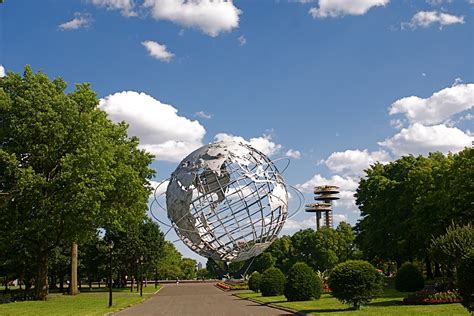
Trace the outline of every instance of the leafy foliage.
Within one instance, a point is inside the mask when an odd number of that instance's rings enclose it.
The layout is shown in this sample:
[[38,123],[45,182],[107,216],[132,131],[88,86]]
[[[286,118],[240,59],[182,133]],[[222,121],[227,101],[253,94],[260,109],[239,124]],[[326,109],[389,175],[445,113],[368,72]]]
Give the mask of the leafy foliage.
[[360,260],[351,260],[338,264],[331,272],[329,278],[329,286],[332,291],[332,295],[342,302],[348,304],[352,304],[355,309],[359,309],[362,304],[365,304],[382,293],[383,277],[370,263]]
[[251,271],[257,271],[261,273],[262,273],[269,268],[273,267],[275,264],[276,260],[272,255],[272,254],[268,252],[265,252],[256,257],[253,263],[250,267]]
[[321,295],[323,285],[322,281],[314,271],[307,264],[303,263],[297,263],[292,266],[288,272],[287,277],[284,293],[285,297],[290,301],[303,301],[313,299],[319,299]]
[[0,259],[5,262],[16,255],[16,248],[27,254],[30,261],[22,263],[23,267],[32,267],[31,271],[18,272],[35,279],[36,299],[46,300],[48,292],[48,260],[52,259],[52,251],[62,243],[69,244],[73,241],[85,241],[95,235],[100,228],[108,230],[123,230],[125,226],[144,220],[150,190],[148,181],[154,172],[149,166],[153,157],[137,148],[139,139],[127,137],[127,124],[113,124],[105,113],[97,108],[98,101],[89,84],[78,84],[73,92],[66,93],[67,82],[59,78],[51,80],[42,72],[34,73],[28,65],[22,76],[10,72],[0,80],[0,192],[0,230],[4,232],[0,236]]
[[283,294],[285,285],[286,279],[284,275],[280,269],[273,267],[264,271],[261,278],[260,286],[260,290],[263,296],[274,296]]
[[404,263],[398,271],[395,278],[395,287],[398,291],[405,292],[412,292],[417,291],[423,289],[424,285],[424,279],[422,274],[419,270],[414,264],[408,262]]
[[474,310],[474,250],[471,250],[468,254],[463,257],[458,268],[457,273],[457,285],[459,293],[462,298],[462,303],[465,308],[472,313]]
[[259,272],[256,271],[252,273],[248,281],[248,285],[249,289],[255,292],[259,292],[260,291],[261,275]]
[[[449,224],[453,222],[457,224],[472,222],[472,206],[474,187],[474,181],[470,180],[474,175],[474,149],[466,148],[459,153],[444,155],[438,152],[430,153],[428,157],[407,155],[387,164],[376,163],[366,170],[366,176],[361,178],[356,194],[356,203],[361,211],[361,219],[356,226],[357,236],[356,243],[363,252],[366,258],[375,262],[396,262],[398,267],[407,260],[415,260],[424,261],[426,265],[427,276],[432,278],[430,245],[432,238],[442,235]],[[455,261],[447,262],[446,268],[453,270]],[[437,256],[434,260],[442,260]]]
[[446,230],[444,234],[432,239],[430,250],[434,258],[445,265],[449,266],[451,265],[458,266],[461,259],[465,257],[474,247],[474,227],[470,224],[462,225],[451,224]]

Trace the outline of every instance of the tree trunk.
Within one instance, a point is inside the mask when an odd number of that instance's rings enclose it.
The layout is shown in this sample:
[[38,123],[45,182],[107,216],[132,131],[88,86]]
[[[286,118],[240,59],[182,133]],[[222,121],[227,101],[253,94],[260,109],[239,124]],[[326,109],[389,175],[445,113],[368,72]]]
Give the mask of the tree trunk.
[[426,272],[426,278],[430,280],[434,279],[431,263],[431,261],[428,255],[425,256]]
[[69,294],[71,295],[75,295],[79,294],[78,286],[77,281],[77,262],[78,256],[77,258],[78,252],[78,246],[76,241],[73,241],[71,247],[71,268],[70,281]]
[[434,263],[435,267],[435,271],[434,273],[435,275],[433,276],[438,277],[442,277],[441,269],[440,268],[440,264],[437,262]]
[[64,275],[62,272],[59,276],[59,287],[60,293],[64,293]]
[[35,296],[36,300],[46,300],[48,295],[48,253],[44,251],[39,252],[38,260],[37,264],[38,264],[37,276],[35,280]]

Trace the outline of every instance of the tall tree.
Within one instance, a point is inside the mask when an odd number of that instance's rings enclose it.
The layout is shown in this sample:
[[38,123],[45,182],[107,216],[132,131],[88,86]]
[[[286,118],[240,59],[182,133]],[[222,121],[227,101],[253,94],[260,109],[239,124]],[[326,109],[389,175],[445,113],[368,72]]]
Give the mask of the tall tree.
[[27,65],[23,77],[12,72],[0,80],[0,181],[1,199],[0,220],[4,233],[1,242],[9,244],[13,240],[18,240],[34,254],[37,269],[35,280],[36,299],[45,300],[48,293],[48,260],[50,252],[62,241],[72,242],[87,238],[101,227],[120,226],[122,222],[131,220],[138,215],[143,218],[149,191],[146,180],[154,173],[149,167],[151,156],[137,149],[137,139],[128,139],[125,124],[114,125],[107,117],[105,113],[97,108],[98,100],[88,84],[77,85],[73,92],[65,93],[66,83],[60,77],[51,81],[44,73],[34,73]]

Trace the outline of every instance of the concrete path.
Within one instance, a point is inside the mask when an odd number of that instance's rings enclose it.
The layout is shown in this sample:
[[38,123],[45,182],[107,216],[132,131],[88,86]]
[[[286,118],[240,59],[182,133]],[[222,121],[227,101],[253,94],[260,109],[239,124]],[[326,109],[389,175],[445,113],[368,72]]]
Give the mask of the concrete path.
[[186,315],[201,316],[219,316],[223,315],[227,316],[240,315],[256,315],[260,316],[293,315],[283,311],[265,306],[249,301],[240,299],[231,295],[230,292],[225,292],[218,289],[211,283],[193,283],[191,284],[166,284],[162,290],[155,295],[140,304],[131,307],[115,314],[119,316],[136,315],[153,315],[182,316]]

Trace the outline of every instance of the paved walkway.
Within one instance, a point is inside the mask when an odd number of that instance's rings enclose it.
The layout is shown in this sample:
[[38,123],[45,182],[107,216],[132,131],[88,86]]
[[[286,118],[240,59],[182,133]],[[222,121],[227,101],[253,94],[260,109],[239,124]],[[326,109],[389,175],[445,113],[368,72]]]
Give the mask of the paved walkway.
[[201,316],[219,316],[223,315],[227,316],[240,315],[256,315],[260,316],[293,315],[283,311],[265,306],[249,301],[240,299],[231,295],[230,292],[225,292],[218,289],[211,283],[194,283],[190,284],[166,284],[160,292],[140,304],[134,306],[115,314],[119,316],[136,315],[163,315],[172,316],[176,315],[181,316],[186,315]]

